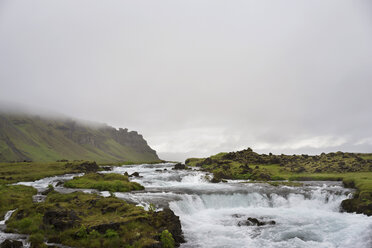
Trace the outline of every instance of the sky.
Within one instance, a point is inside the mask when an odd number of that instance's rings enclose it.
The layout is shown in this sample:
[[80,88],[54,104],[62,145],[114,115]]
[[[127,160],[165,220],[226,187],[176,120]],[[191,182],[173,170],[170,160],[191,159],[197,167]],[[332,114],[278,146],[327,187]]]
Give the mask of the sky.
[[4,106],[23,106],[36,112],[44,110],[84,120],[94,121],[139,131],[162,159],[179,161],[189,157],[205,157],[219,152],[234,151],[250,147],[259,153],[294,154],[338,151],[355,152],[372,152],[372,2],[368,0],[232,0],[166,0],[105,1],[89,0],[32,0],[1,0],[0,5],[0,103]]

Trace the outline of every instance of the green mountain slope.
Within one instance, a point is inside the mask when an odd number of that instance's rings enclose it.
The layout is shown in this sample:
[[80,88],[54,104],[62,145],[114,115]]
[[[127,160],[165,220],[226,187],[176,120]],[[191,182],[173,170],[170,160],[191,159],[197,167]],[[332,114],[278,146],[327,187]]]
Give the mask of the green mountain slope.
[[4,162],[29,160],[34,161],[54,161],[63,159],[74,160],[93,160],[101,162],[128,161],[138,162],[155,161],[159,160],[155,151],[151,149],[141,135],[134,131],[128,132],[128,129],[118,129],[105,125],[88,125],[80,123],[70,119],[52,119],[36,116],[17,114],[0,113],[0,161]]

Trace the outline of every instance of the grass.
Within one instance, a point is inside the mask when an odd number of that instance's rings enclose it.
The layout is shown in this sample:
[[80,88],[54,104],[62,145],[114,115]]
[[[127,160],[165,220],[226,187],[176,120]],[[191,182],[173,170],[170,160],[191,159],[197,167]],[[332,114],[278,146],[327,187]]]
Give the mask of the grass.
[[0,219],[3,219],[4,216],[7,211],[16,209],[20,206],[27,205],[31,205],[32,203],[32,196],[36,194],[37,190],[32,187],[30,187],[19,185],[0,185]]
[[135,182],[129,182],[128,177],[123,175],[112,173],[106,174],[90,173],[80,177],[75,177],[74,179],[67,181],[64,185],[65,187],[74,188],[83,188],[96,189],[101,191],[122,192],[128,192],[134,190],[143,190],[144,188],[143,186]]
[[[155,212],[151,213],[146,211],[141,207],[136,206],[114,197],[109,197],[105,198],[92,194],[86,194],[79,192],[68,194],[61,194],[53,191],[48,194],[45,202],[19,206],[17,211],[15,212],[7,223],[8,231],[16,231],[31,235],[30,239],[33,243],[33,247],[43,247],[41,240],[46,239],[50,242],[54,242],[73,247],[140,247],[156,245],[160,243],[160,237],[164,230],[168,229],[169,223],[161,218],[161,212]],[[171,234],[166,237],[164,242],[169,242]]]
[[43,178],[57,175],[61,175],[70,173],[85,172],[83,169],[79,169],[79,165],[88,161],[76,161],[74,162],[30,162],[8,163],[0,163],[0,184],[7,184],[19,182],[24,181],[33,181],[38,180]]
[[76,172],[71,168],[65,167],[66,163],[64,162],[41,163],[31,162],[20,162],[18,163],[0,163],[0,184],[6,184],[18,182],[23,181],[32,181],[55,175],[59,175]]

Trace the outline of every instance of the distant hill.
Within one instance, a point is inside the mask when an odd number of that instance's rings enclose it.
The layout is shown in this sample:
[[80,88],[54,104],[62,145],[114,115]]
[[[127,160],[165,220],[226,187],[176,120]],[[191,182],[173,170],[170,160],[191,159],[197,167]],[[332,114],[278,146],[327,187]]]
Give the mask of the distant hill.
[[19,161],[53,161],[65,159],[70,160],[94,160],[100,162],[106,162],[125,161],[140,162],[155,161],[159,160],[155,150],[151,149],[141,135],[134,131],[129,131],[126,129],[118,129],[102,124],[85,124],[71,119],[51,118],[22,114],[18,114],[0,113],[0,162]]

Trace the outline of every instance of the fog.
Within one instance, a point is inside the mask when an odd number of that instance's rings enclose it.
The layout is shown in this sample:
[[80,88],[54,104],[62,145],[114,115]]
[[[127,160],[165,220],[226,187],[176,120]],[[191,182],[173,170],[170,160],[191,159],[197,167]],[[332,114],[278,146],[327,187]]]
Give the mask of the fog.
[[3,106],[23,106],[31,111],[54,113],[139,131],[162,159],[179,160],[250,147],[259,152],[288,153],[314,153],[336,151],[372,152],[372,1],[321,0],[251,1],[190,0],[186,1],[99,1],[93,0],[35,1],[2,0],[0,4],[0,99]]

